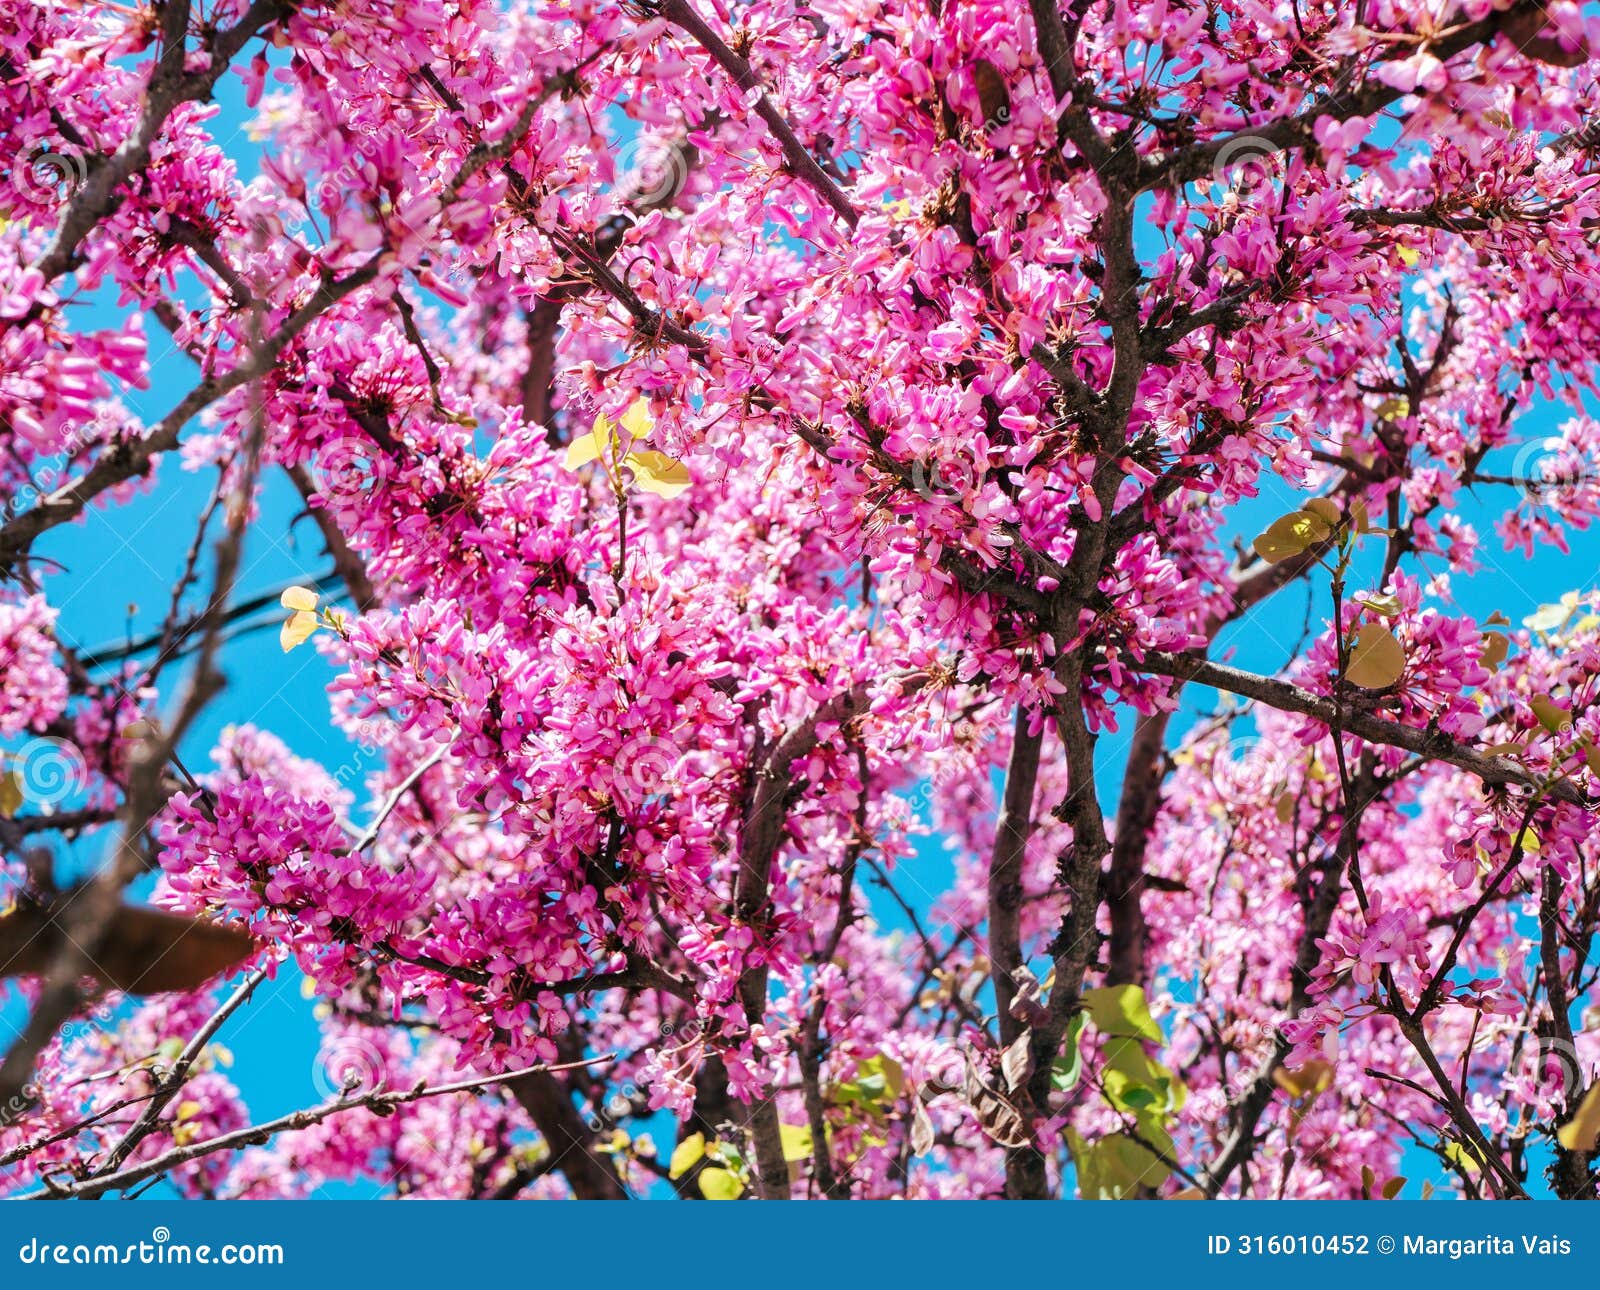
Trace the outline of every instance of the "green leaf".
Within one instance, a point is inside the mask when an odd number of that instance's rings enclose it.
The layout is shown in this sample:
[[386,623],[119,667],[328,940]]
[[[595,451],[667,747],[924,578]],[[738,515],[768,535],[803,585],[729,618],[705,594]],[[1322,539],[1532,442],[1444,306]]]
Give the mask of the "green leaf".
[[1070,1019],[1065,1040],[1065,1051],[1052,1062],[1051,1075],[1052,1086],[1056,1091],[1065,1092],[1076,1087],[1082,1076],[1082,1056],[1079,1044],[1080,1037],[1086,1023],[1086,1015],[1080,1011]]
[[[1106,1076],[1106,1093],[1114,1105],[1121,1109],[1137,1112],[1148,1109],[1156,1104],[1157,1095],[1154,1089],[1141,1085],[1133,1084],[1120,1071],[1107,1071]],[[1121,1083],[1120,1093],[1116,1086]]]
[[1101,987],[1083,991],[1081,997],[1084,1006],[1098,1031],[1106,1036],[1136,1038],[1154,1044],[1164,1043],[1164,1035],[1151,1016],[1143,989],[1138,984]]
[[706,1147],[704,1133],[696,1133],[685,1138],[678,1143],[669,1161],[669,1178],[675,1180],[687,1173],[705,1155]]
[[1102,1089],[1108,1102],[1117,1109],[1138,1115],[1141,1126],[1161,1126],[1168,1113],[1180,1110],[1187,1096],[1186,1087],[1170,1070],[1147,1053],[1141,1041],[1130,1038],[1115,1038],[1107,1041],[1103,1049],[1104,1067],[1101,1076]]
[[871,1083],[877,1085],[890,1096],[891,1100],[898,1100],[905,1088],[905,1074],[903,1066],[895,1059],[883,1054],[878,1054],[859,1063],[857,1069],[858,1080],[865,1084]]
[[718,1167],[709,1167],[702,1170],[698,1176],[698,1183],[703,1196],[708,1200],[735,1200],[744,1192],[744,1186],[738,1176],[729,1170]]
[[872,1118],[880,1117],[899,1101],[906,1085],[904,1068],[897,1061],[883,1054],[879,1054],[858,1063],[854,1079],[834,1085],[830,1090],[831,1100],[838,1106],[859,1108]]
[[[1127,1133],[1110,1134],[1089,1145],[1075,1130],[1068,1130],[1068,1141],[1077,1170],[1080,1194],[1086,1199],[1124,1199],[1137,1193],[1140,1189],[1157,1187],[1169,1176],[1170,1170],[1155,1154]],[[1165,1151],[1171,1139],[1155,1143]]]
[[1397,638],[1382,624],[1368,622],[1361,627],[1351,647],[1345,678],[1353,684],[1368,689],[1383,689],[1395,683],[1402,675],[1406,661],[1404,650]]

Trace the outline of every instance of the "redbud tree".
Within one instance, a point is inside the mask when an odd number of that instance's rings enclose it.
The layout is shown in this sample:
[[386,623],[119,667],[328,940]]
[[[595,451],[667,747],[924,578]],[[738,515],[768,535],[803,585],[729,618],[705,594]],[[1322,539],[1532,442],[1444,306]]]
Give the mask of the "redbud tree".
[[[404,1195],[601,1198],[1395,1196],[1418,1162],[1464,1196],[1595,1195],[1600,1029],[1589,1010],[1600,909],[1600,603],[1565,543],[1600,511],[1600,424],[1590,414],[1600,336],[1599,20],[1568,0],[634,0],[155,0],[5,4],[0,27],[0,846],[0,964],[15,1019],[0,1066],[0,1184],[9,1195],[303,1196],[340,1180]],[[127,538],[94,575],[108,591],[149,545],[118,518],[159,499],[169,591],[148,637],[91,658],[61,625],[62,545],[90,518]],[[261,991],[302,978],[324,1040],[324,1098],[278,1120],[250,1112],[225,1041]],[[293,751],[302,721],[228,660],[264,620],[320,696],[312,716],[359,748],[354,776]],[[1543,550],[1544,607],[1513,621],[1462,605],[1479,564]],[[318,535],[293,586],[251,581],[250,541],[285,522],[284,489]]]

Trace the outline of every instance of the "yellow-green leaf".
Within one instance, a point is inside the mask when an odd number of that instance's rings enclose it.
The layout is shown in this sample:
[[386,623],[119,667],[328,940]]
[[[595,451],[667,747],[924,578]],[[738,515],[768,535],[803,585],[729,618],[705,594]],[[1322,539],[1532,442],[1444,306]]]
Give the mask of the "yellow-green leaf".
[[1530,707],[1542,727],[1550,734],[1559,734],[1570,725],[1570,715],[1545,695],[1534,695],[1530,701]]
[[1391,617],[1400,613],[1402,606],[1395,596],[1383,593],[1364,592],[1355,594],[1354,600],[1370,611],[1386,617]]
[[315,613],[307,610],[299,610],[292,614],[284,623],[280,633],[280,644],[284,652],[288,652],[302,644],[318,630],[320,624]]
[[651,414],[648,400],[641,397],[628,408],[621,418],[621,426],[634,439],[641,439],[648,436],[654,424]]
[[1280,518],[1254,539],[1253,548],[1266,562],[1274,564],[1301,554],[1313,545],[1325,541],[1331,534],[1331,527],[1315,514],[1302,509]]
[[565,468],[575,470],[600,458],[605,453],[607,446],[615,439],[615,427],[607,417],[599,416],[595,420],[590,431],[573,439],[569,445],[564,460]]
[[709,1167],[702,1170],[698,1177],[699,1186],[703,1196],[708,1200],[735,1200],[744,1192],[744,1186],[736,1174],[729,1170],[718,1167]]
[[1397,253],[1404,266],[1413,267],[1420,261],[1420,252],[1413,248],[1401,245],[1397,249]]
[[1274,1082],[1292,1098],[1302,1098],[1319,1094],[1331,1086],[1335,1071],[1333,1064],[1323,1059],[1312,1059],[1293,1069],[1281,1067],[1274,1072]]
[[813,1152],[813,1136],[808,1126],[783,1123],[780,1128],[784,1159],[789,1162],[801,1161],[811,1159]]
[[1404,670],[1405,653],[1398,639],[1383,625],[1369,622],[1361,627],[1351,648],[1346,677],[1351,683],[1366,689],[1384,689],[1398,680]]
[[[1086,1199],[1122,1199],[1137,1194],[1140,1190],[1157,1188],[1170,1174],[1170,1170],[1151,1150],[1126,1133],[1111,1134],[1091,1144],[1069,1128],[1068,1141],[1077,1169],[1080,1194]],[[1156,1142],[1164,1151],[1170,1143],[1168,1139]],[[1158,1139],[1165,1134],[1151,1134]]]
[[675,497],[687,490],[691,482],[689,471],[683,463],[655,450],[644,450],[628,454],[623,463],[633,472],[637,485],[645,491],[667,498]]
[[15,817],[25,801],[22,782],[15,769],[7,767],[0,775],[0,818],[10,819]]
[[292,587],[285,590],[280,597],[280,602],[283,607],[295,611],[315,611],[319,600],[319,595],[314,589],[302,587]]
[[1331,529],[1338,525],[1342,517],[1337,503],[1330,498],[1324,497],[1314,497],[1305,502],[1302,509],[1320,519]]
[[1576,593],[1569,592],[1563,595],[1559,603],[1541,605],[1537,611],[1523,619],[1523,625],[1532,630],[1543,633],[1548,633],[1559,629],[1568,622],[1577,608],[1578,598]]
[[1135,985],[1120,985],[1083,990],[1081,998],[1097,1030],[1105,1036],[1132,1038],[1155,1044],[1164,1042],[1163,1033],[1153,1019],[1142,987]]
[[1497,632],[1485,632],[1482,636],[1480,663],[1491,672],[1497,672],[1508,656],[1510,644],[1509,638],[1505,634]]
[[858,1078],[868,1080],[881,1077],[885,1089],[891,1100],[897,1101],[904,1091],[906,1082],[904,1069],[900,1062],[889,1056],[880,1053],[859,1063],[857,1069]]
[[1562,1147],[1569,1151],[1587,1153],[1595,1151],[1597,1143],[1600,1139],[1600,1083],[1596,1083],[1587,1091],[1574,1117],[1558,1130],[1557,1137]]
[[669,1178],[674,1180],[682,1176],[696,1164],[705,1154],[706,1145],[704,1133],[696,1133],[681,1140],[676,1146],[669,1163]]

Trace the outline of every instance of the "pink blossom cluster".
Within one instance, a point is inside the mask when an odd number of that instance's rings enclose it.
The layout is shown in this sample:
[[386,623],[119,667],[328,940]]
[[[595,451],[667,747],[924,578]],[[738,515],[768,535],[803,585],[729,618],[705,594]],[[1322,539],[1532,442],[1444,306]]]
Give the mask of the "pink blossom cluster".
[[[171,1064],[228,998],[219,984],[141,999],[20,969],[4,989],[37,1016],[65,992],[95,1024],[37,1047],[33,1095],[0,1116],[0,1183],[9,1194],[152,1163],[194,1196],[297,1196],[352,1182],[391,1195],[1358,1196],[1399,1173],[1408,1141],[1435,1154],[1439,1184],[1470,1195],[1534,1191],[1525,1143],[1550,1145],[1557,1194],[1593,1194],[1595,1157],[1557,1137],[1600,1065],[1586,948],[1600,921],[1586,842],[1600,822],[1600,601],[1542,585],[1492,620],[1463,608],[1500,553],[1567,545],[1600,511],[1594,356],[1600,351],[1600,151],[1593,114],[1599,20],[1568,0],[1270,8],[1231,0],[1133,0],[1109,6],[561,0],[45,7],[0,0],[0,340],[0,735],[57,740],[84,790],[66,814],[19,776],[4,797],[5,896],[22,914],[60,898],[73,846],[148,857],[159,908],[255,938],[239,965],[306,982],[323,1040],[316,1094],[340,1107],[250,1148],[168,1158],[253,1121],[215,1043],[172,1090]],[[122,519],[135,492],[183,495],[179,473],[216,484],[203,516],[172,504],[171,605],[142,606],[151,640],[94,660],[56,632],[74,582],[50,557],[60,526]],[[290,486],[305,577],[286,593],[285,666],[325,677],[327,711],[296,712],[277,683],[204,689],[258,590],[231,540],[277,530]],[[337,769],[302,755],[301,716],[341,732],[352,751]],[[1265,496],[1289,495],[1289,522],[1252,543]],[[207,702],[231,723],[209,748],[193,718]],[[126,395],[151,385],[163,411],[134,417]],[[217,104],[242,85],[248,133]],[[115,1142],[166,1097],[127,1156]],[[148,767],[174,713],[182,739]]]

